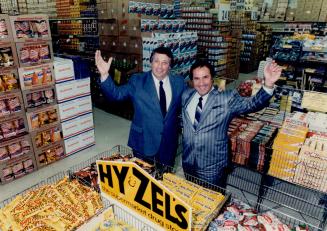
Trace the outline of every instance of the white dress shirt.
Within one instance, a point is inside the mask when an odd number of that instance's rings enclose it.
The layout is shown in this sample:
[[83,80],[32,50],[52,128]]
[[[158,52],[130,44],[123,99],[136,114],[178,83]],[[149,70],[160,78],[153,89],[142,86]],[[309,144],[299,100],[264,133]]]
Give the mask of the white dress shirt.
[[[196,108],[199,101],[200,95],[198,92],[196,92],[190,102],[187,107],[187,111],[191,120],[192,124],[194,123]],[[213,86],[209,93],[205,94],[207,95],[202,96],[203,100],[202,101],[202,110],[204,110],[205,104],[207,100],[209,94],[214,88]],[[274,88],[270,88],[263,86],[263,88],[268,94],[272,95],[274,91]]]
[[[170,83],[169,78],[167,75],[162,81],[163,83],[163,88],[165,92],[166,98],[166,108],[167,112],[172,99],[172,92]],[[158,80],[152,73],[153,81],[154,79],[155,86],[157,93],[158,98],[160,101],[160,95],[159,90],[160,84],[160,80]]]

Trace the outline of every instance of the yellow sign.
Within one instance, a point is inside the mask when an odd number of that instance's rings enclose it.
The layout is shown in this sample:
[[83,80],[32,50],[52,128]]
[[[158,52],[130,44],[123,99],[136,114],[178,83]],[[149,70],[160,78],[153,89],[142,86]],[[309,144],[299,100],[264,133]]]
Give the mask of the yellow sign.
[[97,161],[99,185],[100,185],[101,192],[105,194],[130,208],[146,218],[161,226],[166,230],[191,230],[191,207],[177,197],[164,186],[152,177],[144,170],[134,163],[130,162],[100,161]]
[[326,93],[316,92],[304,92],[302,102],[302,107],[311,110],[323,112],[327,112],[327,95]]

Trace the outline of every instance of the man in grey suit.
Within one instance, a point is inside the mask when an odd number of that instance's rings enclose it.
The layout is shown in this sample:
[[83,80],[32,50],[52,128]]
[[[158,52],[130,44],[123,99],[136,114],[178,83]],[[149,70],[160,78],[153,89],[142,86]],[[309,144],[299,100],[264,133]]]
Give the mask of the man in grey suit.
[[178,114],[180,111],[182,93],[185,87],[184,80],[181,76],[174,76],[169,73],[170,68],[173,64],[173,55],[169,48],[163,47],[159,47],[153,50],[150,59],[152,71],[132,75],[127,84],[120,86],[116,86],[109,74],[112,58],[110,58],[107,62],[103,60],[100,50],[96,52],[95,57],[96,65],[100,73],[101,88],[107,97],[116,100],[131,100],[134,108],[134,113],[129,135],[128,144],[133,150],[135,156],[143,159],[160,162],[165,165],[173,166],[178,143]]
[[194,88],[184,91],[182,98],[183,136],[183,154],[182,159],[183,169],[185,173],[198,178],[209,183],[224,187],[226,175],[225,172],[228,165],[228,137],[227,132],[230,121],[236,116],[240,114],[258,110],[264,107],[272,96],[275,83],[281,75],[281,68],[274,62],[267,65],[264,70],[265,77],[265,81],[264,85],[255,96],[248,98],[241,97],[236,90],[220,91],[213,87],[214,68],[208,62],[202,61],[197,61],[192,66],[190,70],[190,75]]

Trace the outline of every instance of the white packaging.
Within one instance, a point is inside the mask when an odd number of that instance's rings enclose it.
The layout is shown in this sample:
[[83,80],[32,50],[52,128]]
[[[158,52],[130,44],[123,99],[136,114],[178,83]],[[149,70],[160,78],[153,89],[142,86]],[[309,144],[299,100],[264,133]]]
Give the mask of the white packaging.
[[72,154],[78,151],[79,150],[80,150],[82,143],[79,136],[74,136],[76,137],[71,137],[70,139],[66,139],[64,142],[66,153],[67,156]]
[[76,98],[78,94],[76,90],[76,85],[75,81],[68,81],[70,82],[59,83],[61,84],[56,84],[55,89],[56,87],[56,91],[58,103],[62,103],[62,102]]
[[86,96],[74,100],[74,102],[76,106],[78,115],[81,115],[92,112],[92,105],[91,96]]
[[56,83],[60,83],[65,81],[74,80],[75,78],[74,72],[74,68],[73,61],[69,59],[57,58],[56,56],[54,60],[54,65],[55,81]]
[[72,81],[75,83],[75,91],[77,92],[77,96],[79,97],[83,96],[90,95],[91,90],[90,89],[90,78],[86,78],[84,79],[80,79]]
[[60,121],[63,122],[67,120],[71,119],[79,115],[79,107],[75,100],[70,100],[72,101],[68,101],[58,104],[59,108]]
[[94,129],[93,115],[94,114],[90,113],[79,117],[79,126],[78,124],[80,132],[84,132],[90,130],[90,129]]
[[69,137],[75,136],[79,133],[81,129],[80,128],[80,119],[78,118],[74,118],[76,119],[69,120],[61,123],[62,127],[63,138],[66,139],[71,138]]

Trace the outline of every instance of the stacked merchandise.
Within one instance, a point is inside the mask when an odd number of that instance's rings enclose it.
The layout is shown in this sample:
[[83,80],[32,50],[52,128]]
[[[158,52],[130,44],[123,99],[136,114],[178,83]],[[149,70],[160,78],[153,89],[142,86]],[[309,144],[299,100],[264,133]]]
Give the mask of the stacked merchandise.
[[250,156],[251,152],[251,143],[252,141],[261,129],[263,127],[263,123],[259,121],[253,121],[238,119],[234,119],[231,123],[229,127],[229,132],[231,132],[230,137],[231,143],[232,161],[239,164],[243,165],[247,165],[249,161]]
[[75,181],[70,181],[66,178],[65,178],[55,183],[43,185],[42,186],[32,190],[23,195],[19,195],[0,210],[0,226],[1,230],[31,230],[35,229],[42,230],[74,230],[79,226],[86,222],[90,218],[100,211],[103,207],[100,196],[98,193],[83,185]]
[[19,86],[19,79],[17,70],[18,62],[15,44],[13,42],[12,30],[16,32],[15,27],[11,28],[8,15],[1,15],[2,31],[0,41],[0,54],[1,58],[0,67],[0,145],[0,182],[5,183],[22,176],[35,170],[36,166],[33,150],[33,146],[31,141],[31,137],[28,133],[28,125],[25,114],[23,98]]
[[77,79],[80,75],[78,68],[75,69],[73,61],[69,59],[59,58],[56,57],[54,63],[55,80],[56,84],[55,86],[58,99],[58,106],[63,135],[66,154],[69,155],[80,151],[94,145],[95,143],[92,104],[90,93],[90,78],[86,76],[82,76],[82,79]]
[[204,230],[208,226],[210,221],[216,216],[217,216],[220,209],[223,205],[225,201],[225,196],[218,192],[208,189],[202,187],[189,181],[183,179],[177,176],[170,173],[165,173],[163,176],[163,185],[169,189],[185,202],[187,202],[192,208],[192,229],[199,230]]
[[310,188],[316,189],[323,192],[327,192],[327,168],[326,170],[327,163],[327,137],[325,136],[314,135],[306,139],[300,151],[299,156],[299,161],[296,167],[295,171],[294,180],[293,182]]
[[171,72],[177,74],[187,77],[189,73],[189,69],[194,62],[196,58],[197,50],[197,42],[198,38],[196,32],[182,32],[178,33],[154,33],[151,38],[143,38],[143,71],[148,71],[151,69],[150,60],[150,55],[153,49],[159,46],[166,46],[170,48],[175,58],[173,66]]
[[269,56],[270,49],[272,41],[272,31],[271,27],[263,25],[259,25],[259,28],[257,29],[263,36],[263,48],[262,59]]
[[229,79],[237,79],[239,75],[240,59],[240,48],[241,44],[240,41],[241,32],[239,31],[233,31],[230,37],[226,39],[228,42],[227,64],[226,71],[226,77]]
[[55,17],[57,16],[56,7],[56,2],[54,1],[40,0],[34,1],[36,0],[18,0],[18,4],[19,14],[45,14],[49,16],[50,17]]
[[241,63],[240,66],[240,71],[245,73],[252,72],[256,70],[257,70],[259,63],[262,59],[261,55],[263,54],[263,37],[261,33],[256,31],[250,32],[251,31],[247,32],[247,33],[243,32],[242,37],[241,44],[242,42],[242,50],[240,58]]
[[277,130],[277,128],[273,126],[269,125],[264,125],[251,142],[251,154],[249,158],[249,166],[255,169],[260,172],[264,171],[265,162],[268,156],[267,147],[269,147],[271,141],[275,134]]
[[287,118],[284,123],[282,127],[279,131],[275,139],[272,147],[273,151],[269,169],[268,174],[281,179],[292,182],[295,174],[295,169],[299,160],[299,153],[300,149],[306,138],[308,132],[307,123],[303,122],[303,118],[298,118],[294,117],[292,118]]
[[225,32],[221,30],[223,28],[216,28],[220,30],[214,30],[213,29],[213,15],[204,7],[185,6],[182,10],[182,17],[187,20],[186,29],[197,32],[199,37],[198,42],[198,55],[202,58],[206,58],[214,67],[215,72],[218,77],[226,77],[226,70],[228,47],[228,42],[226,41]]
[[57,103],[57,98],[54,89],[53,56],[49,23],[46,15],[22,15],[20,16],[11,16],[11,23],[13,31],[14,40],[16,45],[19,63],[19,67],[18,71],[20,79],[20,83],[25,107],[28,126],[32,141],[35,154],[36,163],[39,168],[65,157],[64,147],[62,141],[61,128],[58,117],[59,113]]
[[296,227],[290,227],[285,224],[278,219],[278,217],[271,212],[265,212],[263,213],[259,212],[248,204],[245,203],[237,199],[232,199],[221,214],[211,222],[208,231],[221,230],[289,230],[306,231],[309,229],[305,225],[301,225]]
[[18,8],[19,1],[17,2],[18,1],[6,0],[2,0],[1,2],[0,9],[1,11],[0,12],[6,14],[17,14],[19,11],[19,6]]

